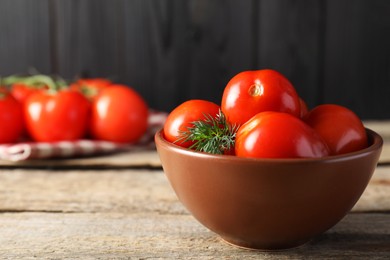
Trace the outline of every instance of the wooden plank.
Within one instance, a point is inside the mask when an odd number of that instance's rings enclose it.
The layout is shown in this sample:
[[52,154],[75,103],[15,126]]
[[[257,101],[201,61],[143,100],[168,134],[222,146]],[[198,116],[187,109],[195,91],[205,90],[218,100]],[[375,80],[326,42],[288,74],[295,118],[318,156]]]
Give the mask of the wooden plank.
[[122,55],[118,47],[120,34],[118,27],[119,20],[121,19],[119,10],[122,8],[119,4],[119,0],[114,0],[109,2],[102,0],[86,0],[82,1],[72,0],[67,1],[57,0],[53,0],[53,8],[56,14],[56,24],[55,37],[57,45],[55,47],[58,52],[58,74],[67,79],[73,79],[77,76],[102,77],[111,77],[115,80],[118,80],[116,72],[124,64],[120,64],[120,59]]
[[369,120],[364,121],[364,123],[365,127],[370,129],[380,134],[384,141],[384,143],[381,155],[379,161],[380,164],[390,164],[390,122],[381,120],[382,121]]
[[292,1],[274,0],[262,0],[259,5],[257,14],[255,14],[258,20],[258,26],[257,39],[259,48],[258,53],[258,68],[271,68],[279,71],[289,78],[299,93],[307,103],[309,107],[312,107],[320,102],[321,98],[322,78],[322,58],[321,54],[323,41],[323,16],[324,10],[322,6],[322,1],[318,1],[296,0]]
[[16,0],[2,0],[0,3],[0,28],[1,34],[0,39],[0,55],[1,59],[0,68],[0,76],[6,76],[18,73],[26,73],[31,69],[37,70],[42,73],[51,73],[50,36],[50,27],[48,11],[48,1],[44,0],[40,1]]
[[[155,210],[162,212],[186,212],[178,201],[162,171],[138,170],[106,170],[102,171],[92,170],[75,170],[71,171],[61,170],[50,171],[44,170],[2,169],[0,173],[0,211],[28,211],[71,212],[147,212]],[[390,167],[379,167],[375,173],[369,185],[354,209],[355,212],[376,211],[390,211]]]
[[365,127],[370,129],[376,132],[381,135],[384,140],[384,142],[390,142],[390,121],[382,120],[366,120],[364,121],[363,122]]
[[[367,212],[374,211],[372,212],[386,211],[390,211],[390,166],[379,166],[374,173],[366,189],[359,200],[356,204],[353,209],[354,212]],[[353,185],[353,180],[351,180],[351,185]]]
[[335,103],[347,106],[364,118],[378,119],[389,117],[390,105],[387,98],[390,94],[390,79],[389,75],[390,65],[389,59],[390,55],[390,15],[390,2],[386,0],[379,0],[367,1],[363,0],[351,1],[326,1],[327,19],[326,27],[324,92],[325,102],[330,103]]
[[300,247],[288,250],[275,252],[267,252],[244,250],[228,245],[220,240],[218,236],[202,226],[189,215],[162,214],[157,211],[145,213],[74,213],[70,214],[43,212],[0,213],[0,258],[5,259],[29,259],[33,258],[44,259],[144,259],[148,258],[157,259],[302,259],[332,259],[336,258],[355,259],[386,259],[390,254],[390,229],[389,214],[350,214],[332,229]]
[[189,77],[188,82],[190,89],[183,97],[205,99],[220,104],[223,91],[226,85],[231,78],[238,73],[245,70],[252,69],[256,66],[256,58],[254,54],[256,51],[256,26],[254,23],[254,19],[257,15],[254,10],[257,4],[255,1],[216,0],[212,1],[206,0],[192,0],[190,6],[190,16],[191,22],[190,26],[191,40],[191,60]]
[[135,258],[165,258],[184,259],[198,258],[269,259],[293,259],[298,256],[308,258],[357,257],[379,259],[390,255],[390,246],[389,197],[390,177],[388,169],[374,175],[375,186],[383,191],[365,200],[371,204],[373,199],[384,202],[379,209],[368,208],[378,213],[351,213],[329,231],[315,238],[305,245],[295,249],[273,253],[244,250],[240,250],[224,243],[213,233],[198,223],[181,204],[161,171],[132,170],[110,171],[51,171],[14,169],[0,171],[0,244],[0,257],[5,259],[38,258],[58,258],[85,259],[108,258],[112,259]]
[[[153,105],[155,109],[163,109],[169,104],[172,106],[176,101],[178,94],[176,86],[175,64],[180,64],[183,69],[183,74],[180,80],[186,72],[187,44],[185,36],[185,32],[188,22],[186,18],[188,14],[186,8],[186,2],[170,1],[123,1],[124,8],[120,11],[123,13],[122,27],[123,35],[123,57],[125,66],[118,72],[121,79],[139,90],[142,96],[146,97],[148,103]],[[181,81],[184,86],[186,81]]]
[[183,208],[170,187],[167,180],[161,171],[134,170],[115,170],[101,171],[93,170],[55,171],[14,169],[16,170],[0,170],[0,212],[11,211],[11,212],[26,211],[63,212],[113,212],[124,213],[128,212],[141,213],[156,211],[163,213],[172,212],[184,212]]
[[82,169],[110,169],[133,168],[161,168],[161,164],[156,150],[136,149],[131,149],[131,150],[108,154],[85,157],[62,158],[58,159],[34,159],[14,162],[5,160],[0,160],[0,167],[8,168],[30,168],[53,169],[73,169],[77,168]]
[[390,255],[390,224],[388,210],[381,213],[361,213],[350,214],[333,228],[301,247],[285,251],[275,252],[265,252],[241,250],[223,243],[216,235],[198,223],[178,201],[162,172],[139,171],[77,171],[1,170],[0,175],[0,248],[0,257],[5,259],[38,258],[55,258],[87,259],[106,258],[113,259],[134,258],[138,259],[143,258],[197,259],[201,258],[266,259],[295,259],[299,257],[311,258],[356,257],[379,259]]
[[124,25],[125,57],[126,69],[121,71],[120,78],[132,85],[137,86],[153,107],[157,109],[169,111],[187,99],[200,98],[207,99],[219,103],[221,98],[222,91],[228,81],[234,74],[250,65],[252,59],[251,54],[253,34],[251,28],[251,15],[236,15],[236,11],[246,13],[251,10],[251,1],[152,1],[148,1],[124,1]]

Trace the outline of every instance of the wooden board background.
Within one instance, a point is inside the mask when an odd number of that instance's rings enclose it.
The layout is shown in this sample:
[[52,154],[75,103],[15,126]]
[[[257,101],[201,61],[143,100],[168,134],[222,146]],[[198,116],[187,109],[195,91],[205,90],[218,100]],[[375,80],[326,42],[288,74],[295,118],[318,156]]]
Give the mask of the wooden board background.
[[350,107],[363,119],[386,119],[390,118],[390,33],[390,0],[348,0],[342,1],[320,0],[191,0],[187,1],[177,0],[82,0],[0,0],[0,76],[18,73],[27,73],[31,67],[43,73],[58,74],[68,79],[78,76],[109,77],[118,82],[131,85],[141,93],[153,108],[169,111],[181,102],[191,98],[201,98],[219,102],[222,91],[229,79],[240,71],[252,69],[271,68],[281,71],[292,81],[299,93],[311,107],[321,103],[336,103]]

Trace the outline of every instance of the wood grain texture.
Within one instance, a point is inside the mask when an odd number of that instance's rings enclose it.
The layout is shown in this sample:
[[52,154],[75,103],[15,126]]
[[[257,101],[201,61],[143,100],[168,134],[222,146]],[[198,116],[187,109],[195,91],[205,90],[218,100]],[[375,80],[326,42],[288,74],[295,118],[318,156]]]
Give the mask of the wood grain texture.
[[27,160],[15,162],[3,160],[0,160],[0,167],[7,168],[29,168],[52,169],[108,169],[145,168],[161,168],[161,163],[156,150],[147,150],[143,149],[137,150],[132,149],[131,151],[125,151],[96,156],[84,157],[78,157],[54,159],[45,159]]
[[258,68],[271,68],[279,71],[288,77],[298,92],[307,103],[310,108],[321,102],[321,97],[322,81],[321,77],[322,65],[324,9],[323,10],[322,1],[298,0],[290,1],[276,0],[262,0],[258,7],[258,30],[257,34],[258,42]]
[[205,99],[219,103],[223,89],[230,78],[239,71],[246,69],[251,65],[253,44],[253,35],[250,15],[234,15],[238,12],[247,12],[251,7],[251,1],[198,1],[125,1],[123,10],[124,51],[125,67],[121,70],[120,78],[139,89],[153,107],[157,109],[171,110],[186,99]]
[[51,68],[51,58],[50,54],[51,45],[49,31],[50,27],[48,12],[48,1],[44,0],[40,1],[16,0],[1,0],[0,5],[0,76],[6,76],[17,73],[25,73],[30,70],[37,71],[44,73],[52,73]]
[[124,213],[128,212],[139,213],[157,212],[164,213],[170,212],[183,215],[184,211],[179,202],[178,202],[165,177],[161,171],[135,170],[111,170],[99,171],[93,170],[55,171],[14,169],[16,170],[0,170],[0,212],[38,211],[49,212],[113,212]]
[[189,46],[189,40],[187,36],[187,31],[189,24],[188,1],[123,1],[123,42],[124,66],[120,74],[124,81],[139,89],[141,94],[147,98],[148,103],[153,104],[153,108],[160,109],[170,104],[176,104],[179,97],[186,88],[187,90],[189,60],[188,55],[190,55]]
[[148,258],[155,259],[305,259],[333,259],[337,258],[350,259],[386,259],[390,254],[390,236],[389,214],[350,214],[332,229],[299,248],[277,252],[264,252],[238,249],[223,242],[214,234],[202,226],[189,215],[179,215],[152,213],[148,214],[130,213],[77,213],[67,214],[31,212],[23,213],[6,213],[0,214],[0,257],[5,259],[144,259]]
[[[379,166],[374,173],[366,189],[361,197],[352,210],[355,212],[378,212],[383,211],[390,212],[390,166]],[[350,182],[353,183],[353,180]]]
[[370,1],[360,0],[358,1],[327,1],[326,38],[325,45],[324,84],[324,101],[330,103],[336,103],[352,108],[361,118],[388,118],[390,114],[390,103],[384,101],[383,97],[390,97],[390,74],[389,70],[390,58],[390,18],[390,2],[385,0]]
[[277,252],[265,252],[242,250],[228,245],[220,240],[216,235],[199,224],[178,201],[162,172],[152,172],[143,170],[131,171],[82,171],[2,170],[0,174],[0,246],[0,257],[4,259],[142,259],[146,258],[169,259],[263,259],[332,258],[337,257],[382,259],[390,255],[390,232],[389,211],[373,213],[351,213],[332,229],[314,239],[305,245],[295,249]]
[[164,0],[160,1],[148,0],[43,0],[39,1],[19,0],[1,0],[0,5],[0,76],[18,73],[26,73],[31,66],[43,73],[56,73],[70,80],[77,76],[110,77],[116,82],[132,86],[144,97],[152,108],[169,111],[185,100],[192,99],[206,99],[219,103],[223,89],[231,78],[240,71],[253,69],[272,68],[281,71],[292,81],[299,93],[311,107],[320,103],[337,103],[349,107],[365,119],[390,119],[390,104],[386,99],[390,94],[390,49],[390,3],[386,0],[357,1],[305,0],[248,0],[242,1],[226,0]]
[[120,58],[122,54],[118,48],[120,35],[118,29],[118,24],[121,18],[118,9],[121,8],[118,0],[114,0],[109,2],[102,0],[87,0],[83,1],[71,0],[67,1],[59,0],[53,0],[52,7],[56,13],[50,14],[57,16],[52,19],[56,21],[56,29],[53,31],[57,46],[56,47],[58,59],[58,69],[57,73],[63,77],[71,80],[78,76],[99,77],[108,77],[118,81],[117,74],[118,68],[123,64],[119,64]]
[[[144,213],[156,210],[162,213],[167,212],[184,213],[185,211],[178,202],[164,174],[158,170],[151,171],[147,170],[75,170],[69,171],[63,170],[49,171],[45,170],[3,169],[0,173],[0,212],[9,211],[13,212],[24,211],[71,212],[137,212]],[[368,187],[355,207],[354,211],[364,212],[375,211],[390,211],[390,167],[379,167],[374,174]]]
[[255,1],[216,0],[212,1],[206,0],[193,0],[190,5],[191,25],[192,36],[191,45],[191,54],[190,75],[188,83],[190,90],[187,97],[205,99],[220,104],[224,88],[230,79],[236,74],[244,70],[255,69],[256,55],[256,28],[254,24],[255,17],[252,10],[256,5]]

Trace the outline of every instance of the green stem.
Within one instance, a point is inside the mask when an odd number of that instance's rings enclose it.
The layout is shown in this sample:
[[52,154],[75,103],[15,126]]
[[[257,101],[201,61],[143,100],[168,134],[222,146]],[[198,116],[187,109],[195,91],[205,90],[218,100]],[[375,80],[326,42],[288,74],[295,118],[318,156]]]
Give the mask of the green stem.
[[0,83],[8,87],[11,86],[16,83],[22,83],[32,87],[41,88],[45,86],[49,87],[49,91],[56,92],[61,89],[67,86],[67,82],[61,78],[58,78],[54,79],[54,78],[47,75],[41,74],[35,74],[37,75],[28,76],[12,75],[1,79]]
[[29,77],[23,81],[25,84],[30,85],[38,85],[42,84],[48,86],[49,90],[57,91],[59,89],[57,85],[54,80],[50,77],[45,75],[39,74],[41,75],[34,75]]
[[1,79],[1,84],[4,85],[8,86],[18,82],[22,82],[22,81],[26,80],[27,77],[26,76],[12,75],[11,76],[5,77]]

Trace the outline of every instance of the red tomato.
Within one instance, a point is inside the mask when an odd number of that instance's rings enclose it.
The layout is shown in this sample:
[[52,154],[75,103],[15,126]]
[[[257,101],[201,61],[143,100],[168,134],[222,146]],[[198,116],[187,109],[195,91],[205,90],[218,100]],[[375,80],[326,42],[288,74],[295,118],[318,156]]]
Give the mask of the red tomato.
[[228,120],[231,124],[241,125],[258,113],[268,111],[286,112],[298,117],[300,116],[300,106],[299,97],[291,83],[283,75],[278,72],[273,70],[265,69],[266,70],[248,71],[242,72],[233,77],[228,83],[223,92],[221,107],[222,111],[226,116]]
[[80,93],[76,91],[66,90],[56,92],[44,91],[32,95],[25,101],[25,121],[29,135],[36,141],[43,142],[49,142],[69,140],[76,140],[84,137],[87,129],[90,109],[90,102]]
[[302,118],[307,114],[309,110],[308,111],[308,107],[305,101],[301,98],[299,99],[300,103],[300,117]]
[[341,154],[356,151],[367,147],[367,135],[363,124],[357,115],[346,107],[330,104],[324,104],[316,107],[307,114],[304,118],[305,122],[317,131],[327,143],[332,155]]
[[19,102],[24,103],[29,96],[35,93],[42,91],[43,89],[47,89],[47,86],[38,87],[34,86],[27,85],[23,83],[14,83],[13,85],[12,83],[11,92],[12,94]]
[[108,88],[102,89],[98,95],[94,99],[92,105],[92,110],[90,128],[90,132],[93,138],[97,139],[125,143],[138,141],[143,136],[147,129],[148,123],[148,106],[142,97],[133,89],[124,85],[113,85]]
[[192,122],[203,120],[209,115],[215,117],[219,113],[220,107],[216,104],[212,102],[203,100],[190,100],[183,103],[174,109],[168,116],[163,129],[165,139],[171,142],[177,143],[179,145],[183,147],[189,147],[194,143],[190,141],[185,142],[179,141],[183,136],[182,133],[188,129],[188,127],[193,126]]
[[74,90],[78,90],[82,92],[88,99],[91,99],[97,95],[98,95],[101,90],[114,84],[109,80],[104,78],[84,78],[78,80],[70,85],[70,88]]
[[22,106],[11,94],[6,92],[2,90],[0,93],[0,143],[12,143],[17,141],[20,137],[23,131],[24,124],[23,117],[23,110]]
[[237,156],[243,157],[262,158],[317,158],[329,155],[329,151],[327,146],[323,139],[310,127],[298,118],[287,113],[275,112],[263,112],[256,115],[239,128],[236,137],[235,151]]

